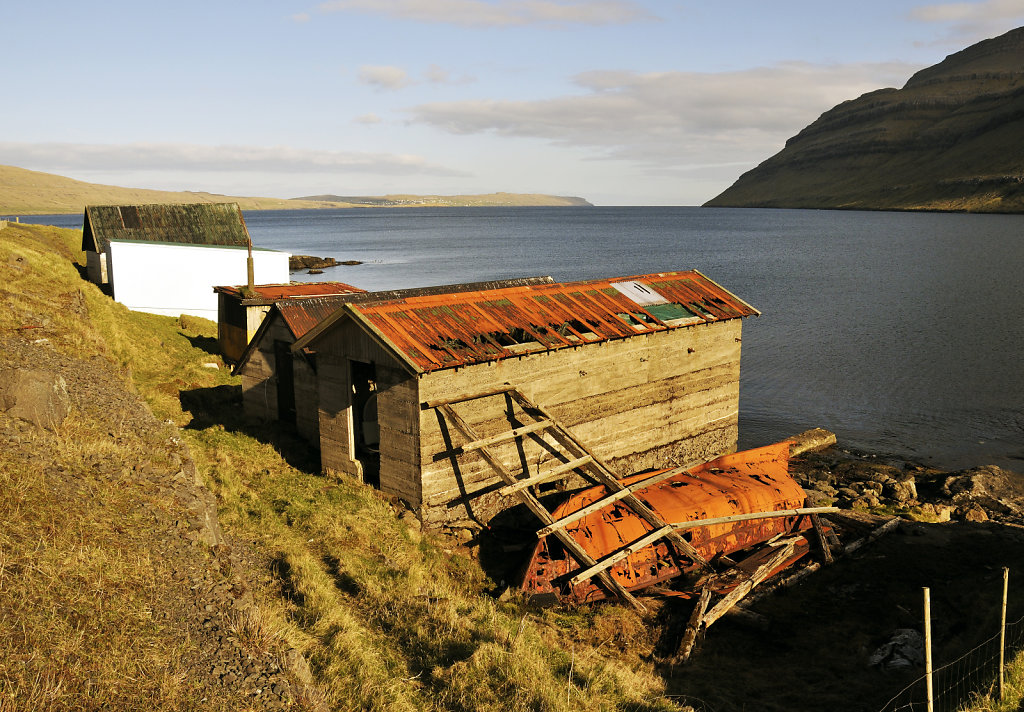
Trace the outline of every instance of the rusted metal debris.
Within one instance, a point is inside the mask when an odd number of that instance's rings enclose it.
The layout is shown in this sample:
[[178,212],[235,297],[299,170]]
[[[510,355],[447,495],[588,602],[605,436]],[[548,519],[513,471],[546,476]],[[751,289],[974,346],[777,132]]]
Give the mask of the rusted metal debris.
[[422,372],[512,357],[528,352],[558,349],[717,321],[759,314],[754,308],[696,270],[577,282],[529,285],[500,289],[420,296],[384,301],[354,301],[345,308],[380,334]]
[[[810,541],[801,533],[813,527],[811,515],[822,510],[804,508],[805,493],[788,472],[790,442],[786,441],[756,449],[725,455],[633,492],[687,541],[700,557],[721,569],[732,569],[732,575],[707,572],[688,589],[697,593],[705,587],[716,593],[725,593],[743,582],[746,574],[773,560],[765,579],[794,564],[810,550]],[[700,565],[663,538],[655,538],[653,527],[614,501],[575,520],[564,529],[628,591],[634,592],[686,575],[700,573]],[[525,569],[521,588],[528,594],[552,596],[564,601],[587,602],[603,599],[610,593],[587,576],[589,570],[581,567],[552,537],[542,537]],[[578,492],[551,513],[561,520],[606,498],[609,490],[603,485]],[[787,556],[773,562],[774,549],[757,550],[758,545],[789,535],[796,535]],[[620,480],[626,486],[654,477],[658,473],[645,473]],[[732,558],[743,559],[737,567]]]

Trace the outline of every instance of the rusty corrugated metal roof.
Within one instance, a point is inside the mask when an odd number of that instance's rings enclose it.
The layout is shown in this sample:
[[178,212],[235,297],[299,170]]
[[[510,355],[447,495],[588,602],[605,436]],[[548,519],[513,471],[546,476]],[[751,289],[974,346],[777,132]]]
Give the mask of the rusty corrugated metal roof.
[[351,295],[333,295],[329,296],[314,297],[276,302],[275,307],[280,313],[286,325],[297,340],[301,338],[321,321],[332,314],[346,303]]
[[587,281],[521,286],[499,289],[350,303],[344,307],[347,313],[374,331],[420,372],[473,364],[538,351],[564,348],[698,324],[760,314],[757,310],[696,270]]
[[248,236],[239,206],[235,203],[198,203],[193,204],[94,205],[85,207],[82,249],[101,253],[106,252],[110,241],[120,240],[245,247],[248,243]]
[[237,298],[247,305],[268,304],[282,300],[350,294],[365,293],[366,290],[341,282],[312,282],[306,283],[272,284],[255,285],[253,288],[254,296],[243,298],[241,293],[245,286],[215,286],[213,291]]

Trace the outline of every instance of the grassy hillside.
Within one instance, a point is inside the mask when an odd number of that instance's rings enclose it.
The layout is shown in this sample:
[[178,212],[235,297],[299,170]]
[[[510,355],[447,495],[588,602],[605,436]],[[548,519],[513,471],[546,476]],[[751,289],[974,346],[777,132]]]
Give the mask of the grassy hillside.
[[[308,661],[317,688],[291,700],[302,710],[675,710],[650,659],[655,633],[635,612],[615,605],[575,610],[533,610],[515,596],[502,601],[491,594],[496,586],[463,550],[419,532],[397,502],[353,480],[322,476],[309,446],[286,433],[246,421],[240,414],[240,386],[214,355],[216,326],[203,320],[182,320],[128,311],[78,276],[80,231],[13,224],[0,231],[0,290],[6,307],[0,314],[0,338],[77,364],[86,373],[109,367],[127,391],[138,390],[161,424],[157,437],[186,445],[200,478],[214,493],[232,558],[216,557],[194,544],[195,556],[216,571],[193,588],[167,590],[182,570],[166,553],[183,520],[173,511],[163,519],[171,529],[157,529],[153,514],[177,506],[174,491],[165,503],[144,486],[143,473],[164,466],[146,439],[129,431],[124,407],[75,414],[56,434],[18,435],[20,446],[39,445],[38,455],[0,446],[0,645],[0,709],[274,709],[244,699],[242,680],[227,683],[217,658],[205,666],[191,664],[210,656],[205,634],[216,607],[193,606],[200,615],[177,625],[177,609],[206,589],[219,590],[222,575],[241,576],[255,604],[243,614],[232,614],[225,637],[254,657],[282,659],[295,649]],[[99,384],[87,380],[80,384],[87,402],[97,401]],[[0,437],[15,424],[0,411]]]
[[784,150],[740,177],[733,186],[706,204],[718,207],[753,207],[1024,212],[1024,46],[1024,27],[958,52],[937,65],[918,72],[900,89],[882,89],[836,106],[787,142]]
[[128,188],[88,183],[56,175],[0,165],[0,215],[79,213],[89,204],[197,203],[202,202],[236,202],[245,210],[374,207],[459,206],[495,205],[531,206],[538,205],[590,205],[584,199],[532,194],[500,193],[476,196],[424,196],[402,195],[371,197],[318,196],[294,199],[239,197],[201,192],[175,192]]

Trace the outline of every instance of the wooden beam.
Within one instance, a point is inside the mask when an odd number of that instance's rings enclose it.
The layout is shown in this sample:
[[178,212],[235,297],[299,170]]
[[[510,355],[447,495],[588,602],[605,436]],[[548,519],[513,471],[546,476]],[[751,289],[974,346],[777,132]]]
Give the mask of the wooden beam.
[[676,655],[672,660],[673,664],[688,661],[703,623],[704,616],[710,601],[711,593],[710,587],[706,586],[702,590],[696,606],[693,610]]
[[818,513],[813,513],[810,516],[818,541],[824,557],[825,563],[829,564],[833,563],[833,556],[821,522]]
[[499,494],[504,495],[512,494],[522,489],[550,481],[557,478],[565,476],[568,473],[592,461],[589,456],[584,456],[528,478],[519,480],[513,485],[509,485],[499,490]]
[[542,537],[552,533],[556,529],[563,528],[595,511],[602,509],[625,497],[628,493],[642,489],[670,478],[682,472],[682,468],[675,468],[633,484],[625,489],[613,492],[591,504],[559,519],[548,526],[538,530],[537,536]]
[[574,586],[587,579],[592,577],[599,572],[603,571],[624,559],[630,554],[649,545],[655,541],[668,535],[671,531],[671,527],[666,525],[660,529],[650,532],[646,535],[604,557],[589,568],[578,573],[570,580],[570,584]]
[[443,405],[450,405],[462,402],[506,393],[516,388],[506,383],[505,385],[474,393],[464,393],[448,398],[428,400],[420,405],[423,410],[439,407]]
[[[587,448],[552,414],[545,409],[529,400],[520,390],[514,389],[508,392],[524,409],[532,409],[551,421],[556,426],[551,433],[552,437],[565,447],[575,447],[579,454],[590,454],[594,461],[591,471],[597,480],[613,491],[626,491],[621,498],[625,505],[656,530],[667,524],[649,507],[635,496],[632,491],[621,484],[613,472],[592,452]],[[680,535],[671,530],[666,536],[680,553],[706,570],[713,570],[712,566]],[[708,460],[703,460],[683,467],[690,470]]]
[[469,452],[493,445],[513,440],[527,434],[552,427],[552,422],[545,420],[540,420],[509,431],[501,433],[488,437],[475,440],[457,447],[456,449],[465,452]]
[[816,508],[801,508],[751,513],[746,513],[675,523],[671,525],[676,530],[684,530],[699,527],[747,520],[809,515],[813,516],[817,514],[840,511],[835,507],[818,507]]
[[[643,612],[647,609],[620,583],[605,571],[597,573],[598,581],[610,591],[639,611]],[[596,562],[575,539],[563,531],[559,530],[554,533],[566,550],[582,566],[592,566]],[[443,403],[439,407],[452,424],[463,436],[470,440],[480,440],[474,429],[449,405]],[[528,490],[522,490],[517,493],[522,502],[545,524],[551,524],[554,520],[550,513]],[[484,446],[477,451],[507,485],[513,485],[517,481],[514,475]]]
[[790,539],[774,554],[765,563],[758,567],[750,577],[743,581],[724,597],[709,611],[704,615],[703,622],[705,627],[709,627],[723,615],[734,606],[756,586],[768,577],[770,573],[792,555],[795,549],[797,538]]

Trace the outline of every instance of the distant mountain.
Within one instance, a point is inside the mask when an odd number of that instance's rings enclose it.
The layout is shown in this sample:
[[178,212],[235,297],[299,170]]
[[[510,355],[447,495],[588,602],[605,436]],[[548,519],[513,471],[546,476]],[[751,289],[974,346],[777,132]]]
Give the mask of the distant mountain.
[[498,193],[475,195],[455,195],[451,196],[429,195],[344,196],[332,195],[307,196],[295,199],[306,201],[324,201],[362,207],[418,207],[443,206],[593,206],[589,201],[579,197],[556,196],[540,194]]
[[705,205],[717,207],[829,208],[900,210],[944,210],[990,212],[1024,212],[1024,27],[979,43],[913,75],[902,89],[880,89],[834,107],[786,143],[782,151],[740,177],[735,184]]
[[589,202],[581,198],[523,194],[499,193],[476,196],[429,196],[391,195],[374,198],[366,197],[319,196],[291,199],[251,197],[234,197],[211,193],[186,191],[178,192],[128,188],[89,183],[57,175],[10,166],[0,165],[0,215],[54,214],[83,212],[86,205],[109,204],[170,204],[216,202],[236,202],[244,210],[339,208],[367,206],[389,207],[393,206],[474,205],[530,205],[589,206]]
[[269,198],[234,197],[204,192],[175,192],[128,188],[83,182],[61,176],[10,166],[0,165],[0,215],[33,214],[54,214],[83,212],[86,204],[170,204],[216,202],[236,202],[245,210],[343,207],[317,202],[298,202],[285,199]]

